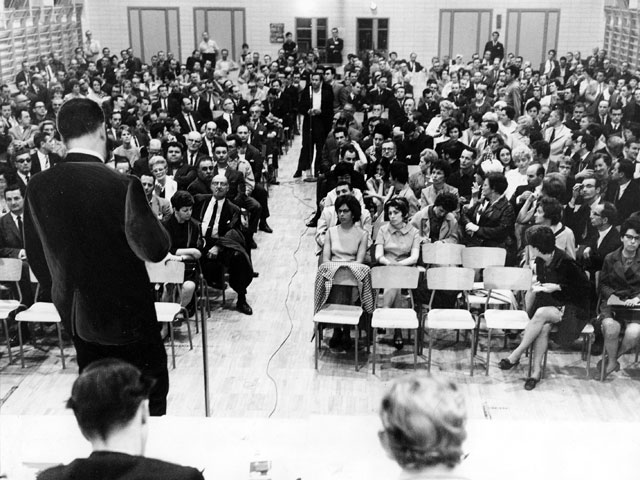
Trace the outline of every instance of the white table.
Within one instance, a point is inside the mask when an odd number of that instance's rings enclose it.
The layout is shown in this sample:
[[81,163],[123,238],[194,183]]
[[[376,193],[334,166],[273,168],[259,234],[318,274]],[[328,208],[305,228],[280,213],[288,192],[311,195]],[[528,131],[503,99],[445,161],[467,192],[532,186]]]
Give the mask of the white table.
[[[259,456],[272,461],[272,478],[276,480],[355,479],[359,480],[394,479],[399,475],[399,468],[388,459],[378,443],[377,432],[381,426],[377,417],[353,417],[316,416],[306,419],[241,419],[178,417],[152,418],[146,455],[203,469],[206,479],[243,480],[248,478],[249,462]],[[478,480],[540,480],[544,479],[581,480],[612,478],[623,480],[640,478],[640,423],[512,422],[476,420],[468,422],[469,437],[464,449],[470,454],[464,462],[464,470],[469,477]],[[79,432],[73,416],[18,416],[0,415],[0,471],[8,476],[9,480],[33,478],[37,470],[90,455],[89,445]],[[610,458],[614,465],[611,472],[603,462]]]

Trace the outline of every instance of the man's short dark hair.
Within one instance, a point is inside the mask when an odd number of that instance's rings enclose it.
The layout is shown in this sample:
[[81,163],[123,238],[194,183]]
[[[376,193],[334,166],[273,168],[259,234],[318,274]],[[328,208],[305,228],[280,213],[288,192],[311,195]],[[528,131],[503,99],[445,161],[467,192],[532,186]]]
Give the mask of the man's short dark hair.
[[539,155],[546,159],[550,156],[550,143],[544,140],[539,140],[532,143],[531,148]]
[[512,76],[516,78],[519,76],[520,72],[520,68],[515,65],[509,65],[505,70],[509,72]]
[[617,222],[618,213],[616,208],[614,204],[610,202],[602,202],[601,204],[603,207],[601,215],[600,213],[601,218],[607,218],[609,225],[615,225]]
[[73,384],[71,396],[67,402],[67,407],[73,410],[80,429],[86,437],[106,439],[113,430],[130,422],[134,417],[142,401],[149,398],[149,393],[153,385],[153,380],[144,376],[139,369],[123,361],[111,358],[106,358],[91,363],[80,375]]
[[22,197],[24,198],[25,196],[25,188],[20,185],[16,183],[7,186],[4,193],[5,199],[8,192],[13,191],[20,191]]
[[506,105],[502,110],[509,119],[512,120],[515,118],[516,113],[515,109],[511,106],[510,105]]
[[172,206],[174,210],[178,210],[184,207],[194,206],[194,199],[192,195],[188,192],[183,190],[178,190],[172,197],[170,201]]
[[104,113],[100,106],[95,101],[85,98],[75,98],[67,101],[61,106],[57,116],[57,129],[62,138],[66,142],[81,137],[88,134],[93,134],[99,129],[104,127],[105,122]]
[[236,148],[242,144],[242,142],[239,136],[235,133],[231,134],[226,137],[226,142],[233,141],[235,141]]
[[408,180],[409,175],[408,171],[408,167],[406,163],[398,161],[394,161],[390,166],[389,172],[390,176],[396,181],[402,184],[406,184]]
[[334,138],[337,133],[343,133],[347,139],[349,138],[348,131],[349,130],[345,127],[341,127],[336,127],[333,132]]
[[537,249],[544,254],[551,254],[555,249],[555,236],[550,227],[539,225],[534,225],[527,230],[525,236],[526,244]]
[[437,196],[434,202],[434,207],[441,206],[447,213],[457,210],[458,206],[458,198],[455,194],[451,193],[441,193],[437,195]]
[[498,132],[499,126],[497,122],[493,120],[488,120],[485,122],[487,128],[491,134],[495,134]]
[[218,140],[214,142],[213,148],[214,152],[216,148],[224,148],[228,150],[228,146],[225,141]]
[[627,160],[618,160],[618,171],[625,176],[626,179],[633,179],[635,171],[635,166],[631,161]]
[[593,150],[595,146],[596,140],[595,138],[588,134],[583,134],[582,137],[581,143],[585,144],[586,149],[590,152],[593,151]]
[[341,195],[336,198],[334,206],[336,213],[338,213],[339,208],[346,204],[352,215],[354,223],[360,220],[361,216],[362,210],[361,206],[358,200],[352,195]]
[[41,132],[37,132],[34,136],[33,140],[35,148],[40,148],[41,144],[45,142],[46,142],[47,136],[47,135]]
[[170,148],[179,148],[181,152],[184,152],[184,148],[186,148],[179,142],[176,141],[168,143],[166,147],[168,152],[169,147]]
[[487,174],[486,178],[488,182],[489,187],[497,193],[501,195],[507,190],[508,183],[503,173],[495,172],[491,172]]

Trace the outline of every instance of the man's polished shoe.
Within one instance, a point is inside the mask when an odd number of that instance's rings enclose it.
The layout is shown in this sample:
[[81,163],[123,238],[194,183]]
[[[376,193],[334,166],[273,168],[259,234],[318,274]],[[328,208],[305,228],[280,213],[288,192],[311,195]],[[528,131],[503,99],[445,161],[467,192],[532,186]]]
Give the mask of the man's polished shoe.
[[249,304],[245,301],[241,301],[239,300],[236,305],[236,310],[246,315],[252,315],[253,311]]
[[251,249],[256,249],[258,248],[256,243],[254,239],[251,239],[249,245]]
[[273,233],[273,231],[270,227],[265,221],[259,225],[259,230],[264,232],[267,233]]
[[298,170],[294,173],[293,178],[301,178],[302,176],[302,171]]
[[310,176],[303,179],[304,182],[310,183],[314,183],[318,181],[317,177]]
[[259,276],[259,272],[254,271],[252,275],[254,279],[255,278],[258,278]]

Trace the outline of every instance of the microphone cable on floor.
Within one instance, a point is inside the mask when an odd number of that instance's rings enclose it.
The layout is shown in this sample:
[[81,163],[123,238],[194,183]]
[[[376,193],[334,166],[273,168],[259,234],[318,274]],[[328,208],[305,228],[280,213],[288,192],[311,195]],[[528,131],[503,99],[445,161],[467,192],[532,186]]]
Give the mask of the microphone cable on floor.
[[[297,257],[297,255],[301,247],[302,240],[310,228],[305,226],[299,237],[297,246],[293,253],[293,257],[295,262],[295,269],[288,282],[287,287],[287,293],[285,299],[285,307],[289,323],[289,330],[283,340],[269,358],[266,368],[266,374],[273,384],[275,389],[275,399],[273,407],[267,418],[271,418],[277,409],[279,396],[278,385],[276,380],[269,372],[271,362],[283,347],[291,336],[293,329],[293,321],[288,302],[291,292],[292,283],[299,270],[299,263]],[[314,209],[302,199],[296,195],[293,186],[290,186],[292,192],[292,196],[298,200],[303,206]]]

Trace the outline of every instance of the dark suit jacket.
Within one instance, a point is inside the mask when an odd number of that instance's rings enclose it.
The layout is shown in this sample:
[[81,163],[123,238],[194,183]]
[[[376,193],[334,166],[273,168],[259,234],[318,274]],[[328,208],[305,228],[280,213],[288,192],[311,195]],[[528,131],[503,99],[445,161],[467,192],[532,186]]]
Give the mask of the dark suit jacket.
[[565,209],[563,222],[565,226],[571,229],[574,234],[575,240],[575,244],[579,245],[587,242],[587,239],[595,235],[597,240],[597,230],[592,225],[590,221],[590,212],[591,208],[589,205],[583,204],[576,211],[568,205]]
[[605,200],[614,204],[618,212],[618,217],[616,225],[620,225],[624,219],[626,219],[630,217],[632,213],[640,210],[640,187],[633,179],[625,190],[621,198],[618,200],[619,185],[610,184],[605,195]]
[[[242,231],[241,218],[241,213],[240,208],[227,199],[223,205],[219,221],[217,238],[211,238],[203,237],[204,245],[202,249],[203,253],[209,250],[218,243],[218,239],[224,236],[232,230]],[[214,195],[196,195],[193,216],[198,222],[202,223],[206,211]]]
[[515,215],[517,216],[524,203],[524,201],[518,203],[516,199],[526,191],[530,191],[533,192],[534,188],[528,185],[519,185],[514,192],[510,200]]
[[[333,91],[331,87],[323,83],[321,89],[321,114],[318,116],[310,117],[314,119],[314,130],[321,126],[323,130],[322,133],[325,137],[331,129],[333,117]],[[306,87],[300,94],[300,98],[298,106],[298,111],[304,115],[303,131],[307,132],[309,123],[310,116],[307,112],[311,109],[312,105],[311,93],[311,87]],[[320,133],[316,132],[314,136]]]
[[595,272],[601,270],[603,266],[604,258],[610,253],[621,247],[621,240],[620,235],[617,229],[613,226],[602,241],[599,247],[597,244],[598,236],[597,232],[586,240],[585,248],[588,247],[591,249],[589,258],[584,260],[584,264],[588,270]]
[[111,480],[203,480],[202,473],[195,468],[182,466],[154,459],[113,452],[100,451],[92,453],[87,459],[77,459],[67,465],[56,466],[42,472],[37,476],[38,480],[74,480],[78,479]]
[[52,299],[68,331],[86,341],[103,345],[120,345],[148,341],[153,342],[159,334],[154,305],[154,296],[143,260],[157,262],[166,256],[170,246],[168,235],[151,210],[139,180],[135,177],[123,175],[101,163],[97,157],[78,153],[69,153],[64,161],[32,178],[27,191],[25,213],[25,245],[31,268],[43,286],[52,286]]
[[[176,117],[179,123],[181,128],[181,132],[185,135],[192,131],[183,113],[181,113]],[[202,117],[196,112],[192,113],[193,120],[196,125],[196,131],[200,131],[199,130],[202,124]]]
[[[38,157],[37,152],[34,152],[31,156],[31,176],[42,171],[41,168],[40,161]],[[50,167],[56,164],[61,160],[59,156],[53,153],[48,154],[49,158]]]
[[370,89],[367,95],[367,102],[370,106],[374,104],[381,104],[385,107],[388,107],[393,100],[393,96],[392,91],[388,88],[382,91],[375,87]]
[[467,246],[481,246],[506,248],[513,245],[515,217],[512,206],[504,196],[488,207],[481,213],[479,221],[476,221],[476,213],[482,204],[478,203],[465,215],[463,215],[462,227],[469,222],[476,224],[481,228],[471,237],[467,236],[467,241],[465,242]]
[[20,250],[24,248],[22,235],[14,221],[10,212],[0,217],[0,258],[18,258]]
[[491,60],[497,58],[504,59],[504,45],[500,42],[498,42],[494,45],[492,41],[488,41],[485,45],[483,52],[481,52],[481,56],[486,51],[491,51]]
[[[169,96],[167,99],[168,112],[170,117],[177,117],[180,113],[180,102],[177,98]],[[152,103],[152,110],[157,111],[161,106],[161,102],[159,98],[157,102]]]

